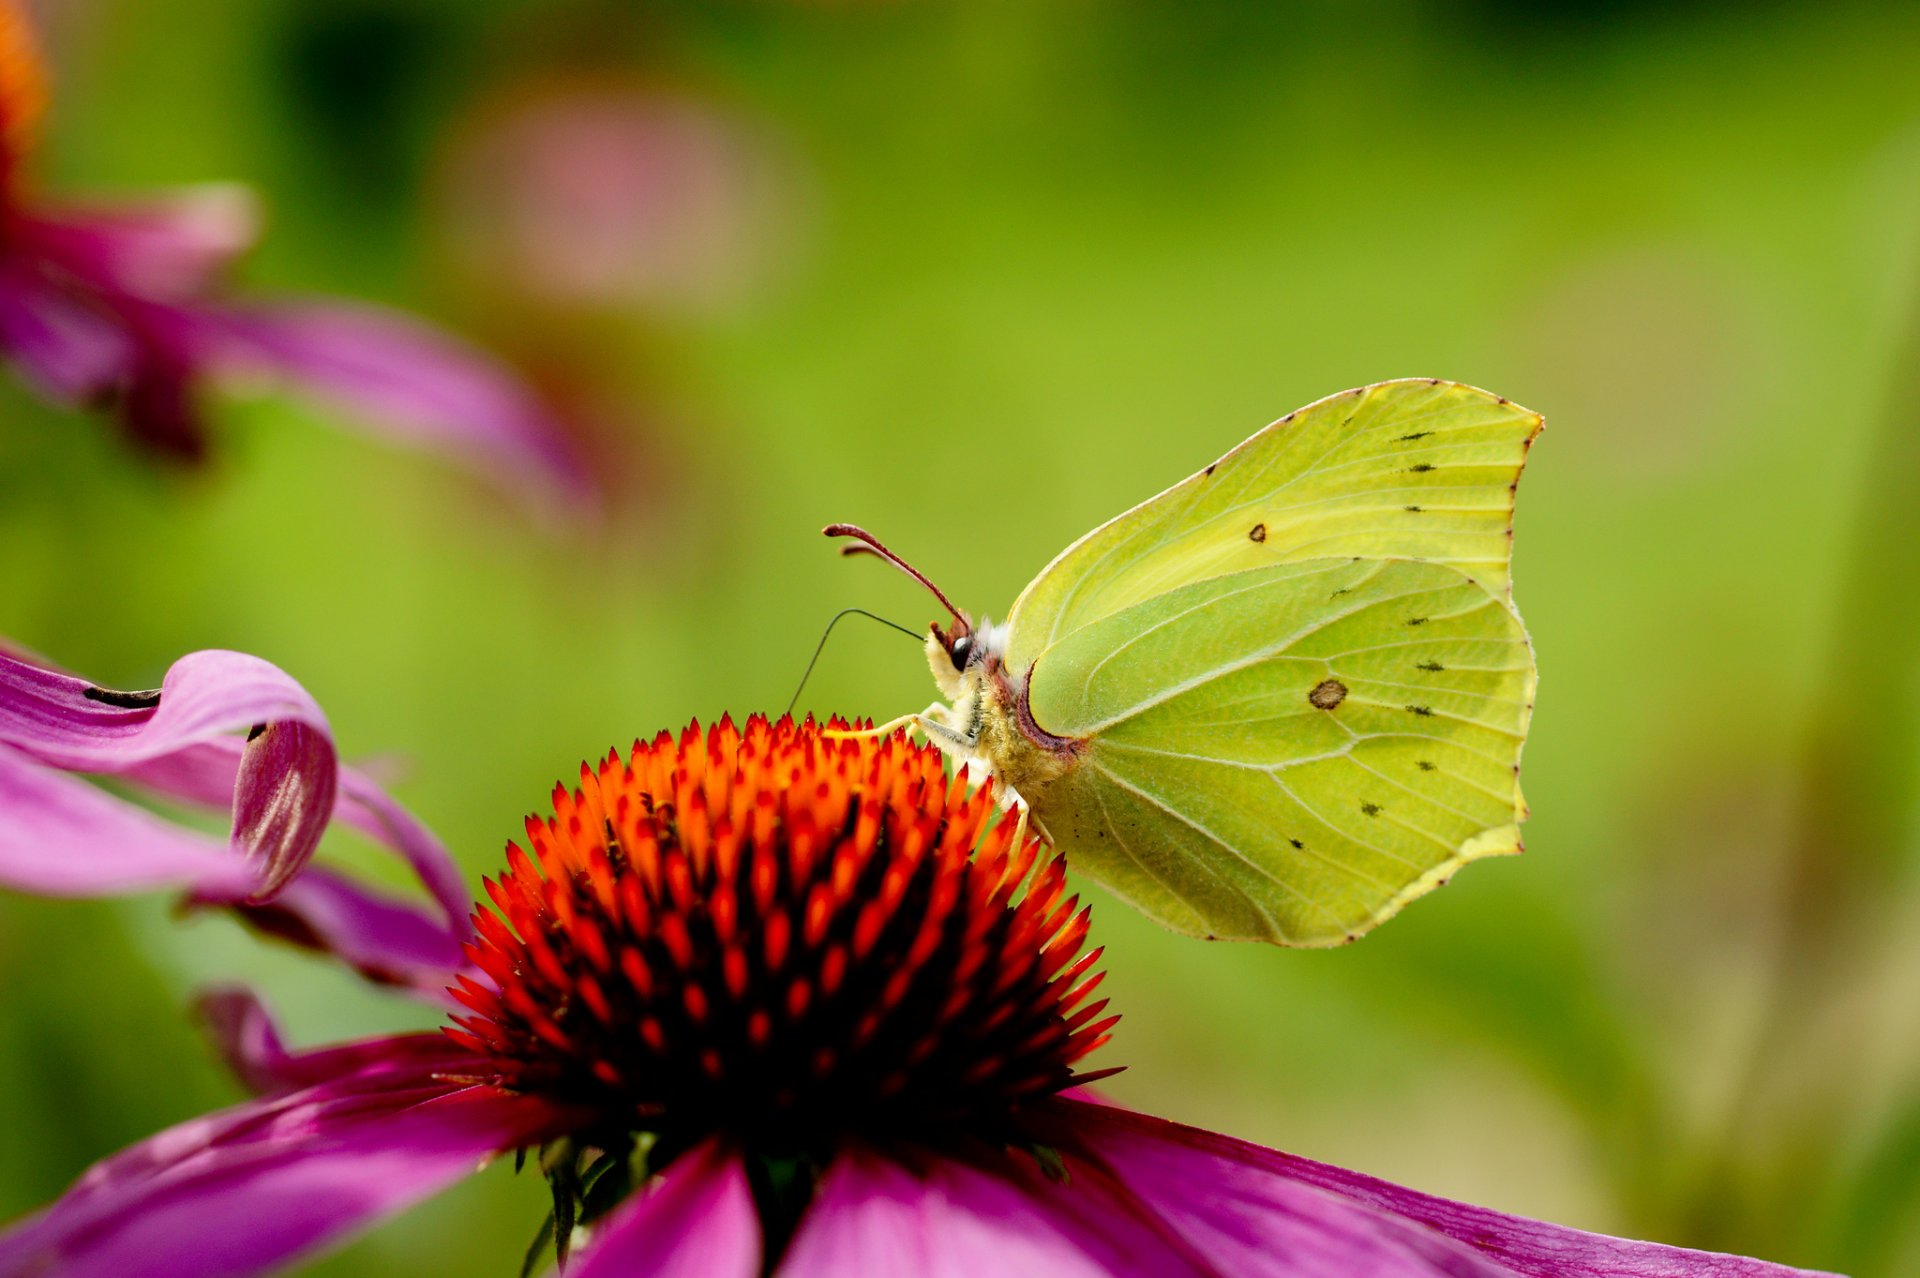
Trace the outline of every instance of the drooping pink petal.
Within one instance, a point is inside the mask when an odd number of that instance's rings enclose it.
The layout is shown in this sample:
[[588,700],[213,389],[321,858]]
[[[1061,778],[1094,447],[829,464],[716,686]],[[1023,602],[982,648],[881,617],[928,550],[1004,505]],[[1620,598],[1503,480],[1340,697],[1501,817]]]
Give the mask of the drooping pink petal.
[[932,1155],[914,1169],[871,1150],[852,1147],[836,1156],[777,1271],[781,1278],[834,1278],[845,1274],[900,1273],[922,1278],[979,1278],[986,1274],[1045,1274],[1052,1278],[1104,1278],[1225,1274],[1181,1240],[1168,1235],[1151,1214],[1129,1209],[1098,1183],[1055,1184],[1009,1158],[1004,1169],[988,1170]]
[[258,929],[336,957],[371,981],[403,988],[430,1001],[451,1005],[446,988],[466,965],[462,946],[465,932],[456,933],[442,920],[327,869],[311,866],[267,904],[234,903],[231,908]]
[[1523,1278],[1806,1278],[1814,1272],[1751,1259],[1597,1235],[1437,1198],[1367,1176],[1118,1108],[1061,1099],[1049,1102],[1068,1140],[1100,1163],[1129,1190],[1229,1273],[1294,1278],[1316,1275],[1492,1275]]
[[439,1035],[414,1035],[388,1040],[391,1057],[317,1086],[252,1102],[177,1126],[96,1165],[53,1205],[0,1234],[0,1275],[59,1274],[66,1278],[221,1278],[262,1272],[424,1198],[472,1171],[493,1154],[550,1138],[578,1119],[542,1102],[482,1085],[464,1085],[447,1078],[477,1063],[449,1052]]
[[356,768],[342,768],[339,800],[335,818],[402,856],[444,911],[449,924],[462,939],[471,931],[467,915],[474,900],[462,873],[443,843],[421,822],[395,800],[375,780]]
[[79,778],[55,771],[8,745],[0,744],[0,886],[37,895],[64,897],[98,897],[162,888],[184,888],[212,897],[241,898],[251,890],[254,880],[249,868],[220,843],[174,825]]
[[0,745],[0,887],[50,897],[100,897],[167,888],[183,890],[195,901],[227,903],[261,929],[336,956],[371,979],[406,988],[437,1003],[446,1001],[445,986],[465,963],[461,948],[466,931],[326,870],[310,868],[266,905],[245,903],[255,880],[250,868],[220,841],[178,826],[74,776],[58,772],[8,746]]
[[341,303],[301,302],[227,312],[222,331],[209,334],[210,359],[235,371],[273,374],[380,423],[380,433],[463,458],[516,487],[532,482],[575,505],[591,502],[595,488],[573,442],[555,419],[520,381],[483,352],[396,312]]
[[678,1157],[653,1184],[635,1194],[595,1229],[587,1247],[564,1271],[568,1278],[755,1278],[761,1267],[761,1230],[746,1175],[736,1154],[711,1141]]
[[0,742],[55,768],[111,774],[125,772],[238,731],[247,733],[234,788],[232,845],[255,875],[251,898],[267,900],[306,865],[335,806],[338,762],[325,716],[302,687],[269,662],[238,652],[208,650],[185,655],[169,669],[158,692],[129,694],[102,689],[83,680],[0,655]]
[[[343,765],[338,772],[338,796],[333,818],[402,856],[435,899],[455,933],[464,938],[468,932],[467,913],[473,900],[458,866],[440,840],[364,771]],[[209,808],[224,809],[230,804],[245,745],[237,738],[224,736],[137,765],[120,774],[156,792]]]

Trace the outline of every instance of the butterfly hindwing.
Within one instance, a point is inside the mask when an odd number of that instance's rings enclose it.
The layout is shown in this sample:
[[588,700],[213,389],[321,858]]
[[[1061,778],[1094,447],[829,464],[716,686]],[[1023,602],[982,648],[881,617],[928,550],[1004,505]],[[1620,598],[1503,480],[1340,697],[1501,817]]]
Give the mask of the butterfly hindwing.
[[1093,531],[1061,553],[1019,597],[1009,618],[1008,666],[1021,672],[1045,649],[1078,628],[1175,588],[1221,575],[1307,558],[1351,556],[1422,559],[1457,567],[1497,594],[1507,594],[1513,493],[1540,416],[1489,393],[1456,383],[1421,379],[1379,383],[1323,399],[1263,429],[1213,465]]
[[1536,679],[1528,637],[1504,595],[1447,563],[1343,557],[1303,560],[1186,583],[1072,631],[1038,657],[1027,689],[1034,721],[1046,731],[1086,743],[1075,768],[1034,798],[1034,809],[1074,865],[1171,927],[1198,934],[1312,945],[1337,943],[1367,930],[1474,858],[1520,850],[1517,823],[1526,815],[1516,776]]

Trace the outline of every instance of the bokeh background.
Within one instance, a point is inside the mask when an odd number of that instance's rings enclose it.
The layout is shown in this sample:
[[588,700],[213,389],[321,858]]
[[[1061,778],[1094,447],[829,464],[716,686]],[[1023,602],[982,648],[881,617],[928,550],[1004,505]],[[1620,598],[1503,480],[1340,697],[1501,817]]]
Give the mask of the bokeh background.
[[[966,0],[508,4],[493,0],[69,0],[42,8],[57,92],[40,163],[55,190],[102,195],[222,178],[253,184],[272,213],[252,284],[362,295],[411,307],[492,345],[552,395],[599,460],[609,507],[587,527],[549,520],[453,467],[332,428],[325,409],[237,395],[219,408],[214,465],[189,474],[138,457],[105,422],[44,408],[9,380],[0,394],[0,631],[112,686],[147,687],[185,650],[226,645],[270,657],[316,692],[348,753],[392,760],[400,795],[450,841],[477,882],[556,778],[637,733],[785,704],[826,618],[854,603],[920,626],[930,601],[870,562],[840,562],[816,530],[838,518],[872,526],[975,610],[995,615],[1063,544],[1311,398],[1382,377],[1434,374],[1487,386],[1548,415],[1521,493],[1515,576],[1544,674],[1528,772],[1527,855],[1477,866],[1355,947],[1318,954],[1175,939],[1093,892],[1122,1025],[1106,1056],[1121,1101],[1447,1194],[1567,1223],[1880,1276],[1920,1272],[1920,602],[1920,77],[1920,12],[1914,6],[1373,1],[1159,6]],[[208,979],[257,981],[306,1041],[422,1022],[421,1014],[212,917],[181,925],[164,899],[58,904],[0,897],[0,1219],[50,1198],[95,1157],[235,1095],[179,1010]],[[501,1166],[302,1273],[511,1275],[543,1212],[540,1184]],[[929,700],[925,665],[904,638],[849,622],[828,649],[802,705],[886,718]],[[385,866],[341,835],[328,854]]]

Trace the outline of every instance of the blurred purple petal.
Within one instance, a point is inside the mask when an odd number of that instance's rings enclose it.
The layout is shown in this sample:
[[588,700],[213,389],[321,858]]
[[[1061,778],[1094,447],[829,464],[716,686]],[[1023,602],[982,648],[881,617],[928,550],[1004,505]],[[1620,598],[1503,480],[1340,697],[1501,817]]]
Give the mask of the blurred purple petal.
[[182,462],[202,461],[208,450],[207,432],[194,387],[195,368],[189,360],[149,330],[120,388],[115,410],[128,437],[152,451]]
[[182,829],[79,778],[51,770],[9,746],[0,743],[0,886],[45,896],[68,897],[110,896],[160,888],[185,888],[210,897],[238,898],[249,893],[255,880],[246,865],[216,840]]
[[156,693],[117,693],[69,676],[0,655],[0,741],[55,768],[110,774],[124,772],[237,731],[248,732],[233,791],[233,845],[256,874],[254,899],[268,899],[308,862],[335,805],[338,764],[326,718],[303,688],[272,664],[245,654],[209,649],[176,660]]
[[468,458],[515,488],[535,479],[575,503],[592,497],[594,486],[575,447],[563,429],[521,382],[483,352],[393,311],[342,304],[303,302],[231,312],[215,357],[239,370],[282,375],[308,390],[383,421],[385,434]]
[[1098,1182],[1055,1184],[1012,1163],[999,1175],[929,1153],[925,1168],[911,1170],[890,1158],[853,1146],[834,1159],[778,1271],[782,1278],[834,1278],[845,1274],[900,1273],[922,1278],[979,1278],[987,1274],[1046,1274],[1053,1278],[1086,1278],[1203,1276],[1221,1273],[1180,1242],[1157,1231],[1152,1220],[1112,1197]]
[[1076,1145],[1102,1160],[1116,1177],[1229,1273],[1284,1275],[1494,1275],[1527,1278],[1805,1278],[1813,1272],[1751,1259],[1597,1235],[1446,1200],[1350,1171],[1140,1114],[1077,1101],[1056,1099],[1048,1107],[1061,1116]]
[[588,1249],[564,1270],[568,1278],[753,1278],[761,1272],[761,1229],[746,1175],[738,1157],[711,1141],[678,1157],[653,1184],[636,1193],[595,1230]]
[[262,931],[335,956],[373,982],[404,987],[438,1002],[449,1002],[445,988],[465,965],[461,934],[412,905],[375,892],[329,870],[311,866],[268,904],[234,904],[235,912]]
[[47,210],[16,225],[16,241],[24,237],[38,254],[76,277],[148,298],[188,298],[213,286],[232,263],[255,244],[262,224],[258,202],[249,189],[236,183],[213,183],[111,207],[75,207]]
[[82,405],[103,399],[124,381],[136,357],[136,349],[125,330],[108,317],[14,263],[0,264],[0,350],[43,395],[64,405]]
[[304,1090],[260,1100],[177,1126],[96,1165],[57,1203],[0,1235],[0,1274],[58,1273],[65,1278],[218,1278],[259,1272],[371,1223],[443,1188],[497,1153],[539,1141],[565,1127],[565,1115],[544,1102],[447,1078],[479,1063],[453,1051],[438,1034],[387,1040],[388,1061]]

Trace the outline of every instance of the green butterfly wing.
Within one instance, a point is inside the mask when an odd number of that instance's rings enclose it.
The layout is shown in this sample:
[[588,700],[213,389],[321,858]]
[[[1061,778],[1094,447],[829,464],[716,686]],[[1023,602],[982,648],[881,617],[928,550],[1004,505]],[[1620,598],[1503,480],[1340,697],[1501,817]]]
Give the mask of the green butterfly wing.
[[1027,686],[1034,720],[1048,731],[1087,742],[1074,769],[1030,797],[1035,812],[1074,865],[1169,927],[1195,934],[1303,945],[1339,944],[1367,930],[1474,858],[1520,851],[1517,823],[1526,816],[1516,774],[1537,681],[1527,635],[1505,597],[1449,565],[1400,559],[1320,558],[1272,566],[1179,586],[1078,629],[1044,651]]
[[1204,470],[1095,530],[1066,549],[1022,592],[1009,617],[1007,666],[1022,673],[1049,646],[1081,627],[1190,582],[1294,560],[1343,556],[1420,558],[1457,567],[1496,593],[1507,594],[1513,495],[1528,447],[1542,425],[1539,415],[1481,390],[1451,382],[1421,379],[1385,382],[1328,397],[1268,426]]

